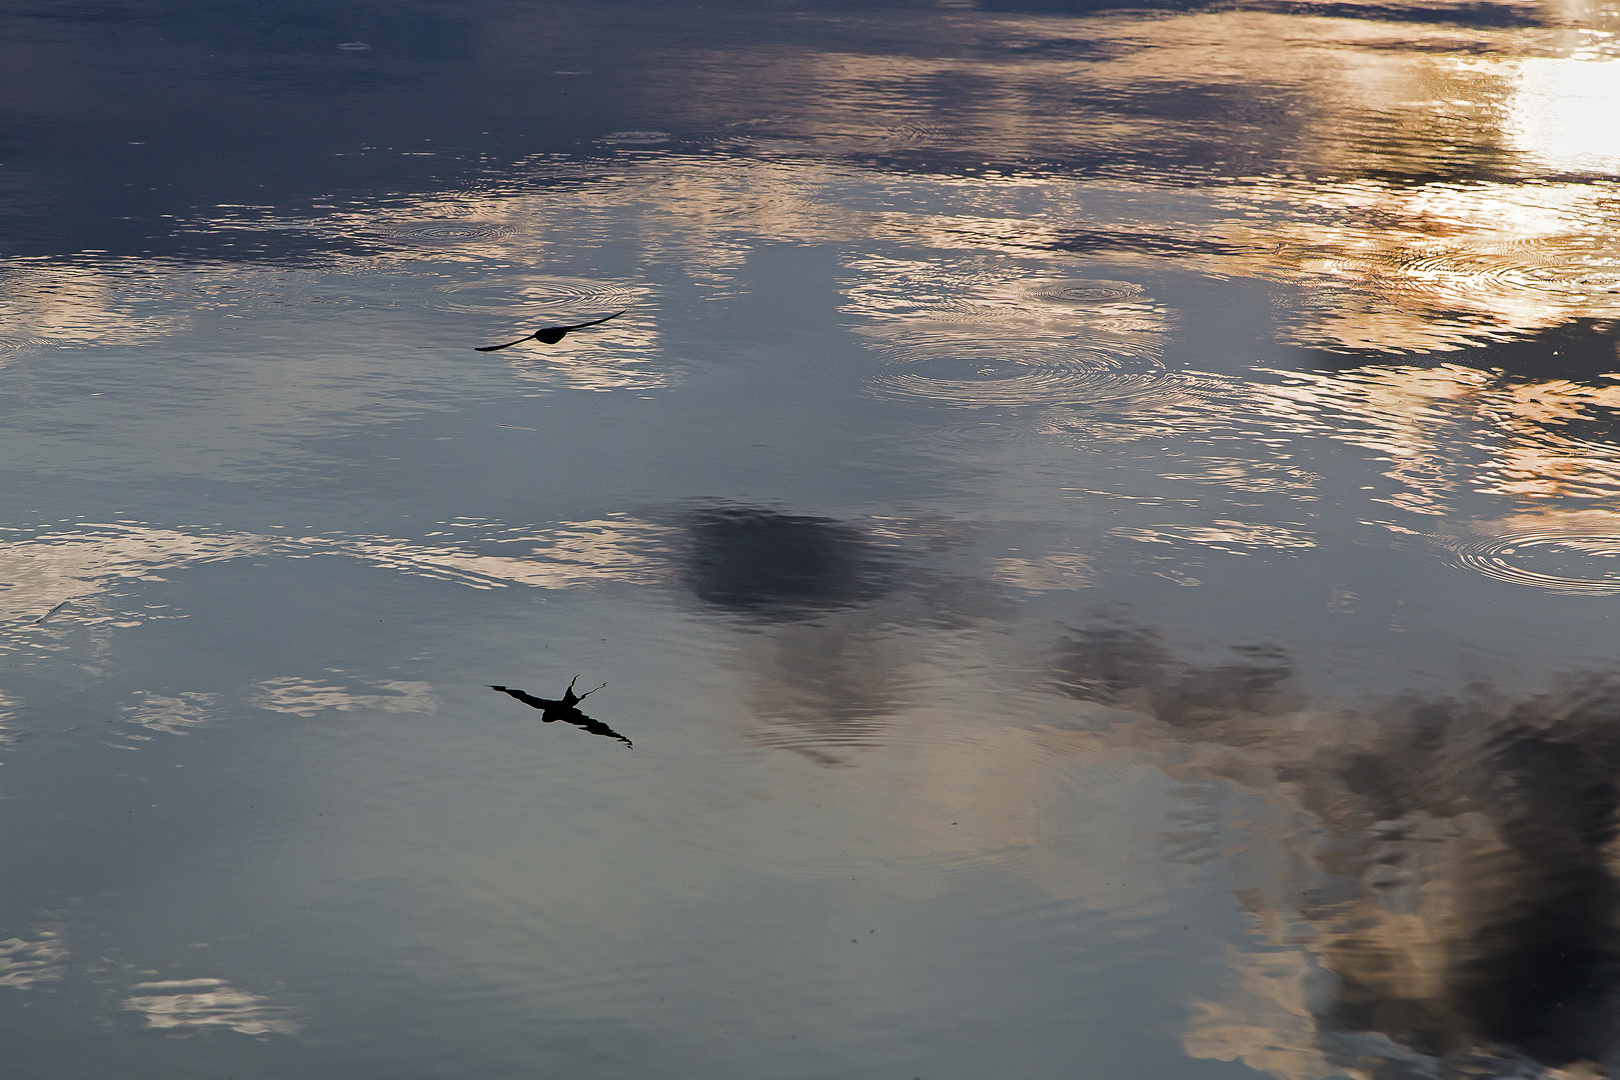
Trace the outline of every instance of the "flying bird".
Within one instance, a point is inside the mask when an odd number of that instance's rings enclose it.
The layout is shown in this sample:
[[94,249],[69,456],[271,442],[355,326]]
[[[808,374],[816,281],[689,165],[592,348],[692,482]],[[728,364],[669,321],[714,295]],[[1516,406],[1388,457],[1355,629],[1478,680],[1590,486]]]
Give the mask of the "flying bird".
[[596,690],[588,691],[582,695],[575,694],[574,686],[577,681],[577,675],[560,699],[546,699],[534,696],[520,689],[490,684],[490,688],[499,691],[542,711],[542,722],[552,723],[560,720],[594,734],[612,738],[623,742],[633,749],[632,741],[613,730],[605,724],[582,713],[577,707],[578,703]]
[[530,340],[535,340],[547,345],[559,343],[568,332],[600,324],[624,314],[622,310],[603,318],[571,325],[545,327],[525,337],[509,343],[494,346],[476,347],[476,351],[499,351]]

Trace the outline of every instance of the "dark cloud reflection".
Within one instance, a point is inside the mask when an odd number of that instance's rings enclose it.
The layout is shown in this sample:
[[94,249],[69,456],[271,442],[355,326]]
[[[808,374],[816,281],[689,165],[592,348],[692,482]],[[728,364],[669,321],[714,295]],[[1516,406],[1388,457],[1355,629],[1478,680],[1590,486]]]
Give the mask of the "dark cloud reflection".
[[674,518],[685,535],[680,567],[683,583],[708,611],[740,620],[750,632],[736,637],[734,658],[756,726],[749,738],[756,745],[791,751],[820,766],[852,765],[860,753],[879,747],[920,698],[924,667],[934,649],[949,648],[953,632],[1009,614],[997,586],[951,568],[950,553],[967,535],[961,527],[943,520],[886,518],[867,525],[761,507],[722,505],[701,507]]
[[746,507],[714,507],[692,512],[685,520],[690,545],[685,562],[685,580],[697,598],[716,607],[762,619],[794,618],[846,607],[881,597],[892,586],[894,561],[859,530],[835,520]]
[[[1543,1067],[1600,1066],[1612,1057],[1620,1024],[1620,847],[1620,678],[1593,675],[1571,678],[1559,690],[1515,700],[1480,689],[1466,699],[1401,698],[1364,710],[1324,710],[1297,689],[1287,653],[1271,645],[1238,649],[1217,663],[1182,662],[1151,629],[1103,622],[1065,636],[1058,655],[1057,679],[1067,694],[1136,715],[1145,735],[1162,748],[1166,770],[1188,778],[1220,776],[1304,817],[1304,829],[1277,834],[1253,821],[1262,848],[1286,847],[1239,894],[1271,948],[1236,955],[1233,999],[1205,1005],[1186,1041],[1194,1055],[1243,1061],[1281,1076],[1327,1075],[1349,1070],[1368,1076],[1535,1075]],[[1289,1000],[1310,1003],[1304,1028],[1298,1012],[1276,1007]]]
[[899,567],[894,551],[881,547],[863,529],[832,519],[743,506],[716,506],[692,511],[683,518],[687,541],[683,570],[686,584],[705,605],[749,620],[768,632],[744,642],[739,655],[751,707],[761,726],[751,738],[758,745],[790,750],[821,766],[848,765],[851,753],[876,745],[903,703],[899,674],[903,663],[884,628],[891,616],[874,606],[894,591]]

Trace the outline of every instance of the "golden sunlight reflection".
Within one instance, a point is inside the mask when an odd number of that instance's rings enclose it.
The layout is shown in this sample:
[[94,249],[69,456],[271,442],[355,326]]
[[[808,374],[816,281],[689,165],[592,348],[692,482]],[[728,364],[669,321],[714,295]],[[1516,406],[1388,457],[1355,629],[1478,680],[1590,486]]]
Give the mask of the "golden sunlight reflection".
[[[1293,289],[1280,310],[1282,337],[1318,349],[1393,354],[1455,350],[1583,319],[1620,319],[1620,242],[1609,227],[1620,201],[1606,182],[1393,181],[1371,178],[1261,178],[1172,197],[1097,181],[979,182],[864,172],[827,162],[721,167],[673,156],[604,190],[588,182],[548,185],[537,191],[443,197],[483,221],[507,222],[475,256],[489,269],[470,279],[456,269],[466,251],[412,250],[408,283],[398,251],[350,261],[322,276],[216,266],[132,277],[112,263],[62,274],[16,268],[0,292],[20,343],[153,342],[180,329],[171,316],[143,310],[141,297],[195,292],[192,320],[286,307],[416,305],[457,314],[464,333],[507,334],[540,323],[628,308],[631,314],[594,332],[591,347],[512,358],[515,376],[558,388],[645,389],[670,383],[643,285],[521,270],[545,259],[548,245],[578,253],[606,215],[628,216],[643,261],[670,261],[717,298],[735,292],[735,274],[758,242],[820,244],[863,237],[910,248],[904,255],[860,254],[845,261],[846,311],[880,351],[938,338],[933,359],[967,364],[965,377],[930,378],[901,392],[992,402],[1064,397],[1099,364],[1128,371],[1155,362],[1169,314],[1145,295],[1067,304],[1017,287],[1084,279],[1087,256],[1149,272],[1174,266],[1204,274],[1270,279]],[[973,374],[972,360],[1003,368],[1020,361],[993,348],[998,334],[1022,345],[1031,385]],[[1012,259],[1000,283],[987,259],[997,253]],[[830,224],[829,202],[855,206]],[[337,216],[326,229],[363,229]]]
[[[1455,349],[1541,330],[1575,319],[1620,318],[1620,243],[1608,227],[1617,199],[1608,186],[1570,182],[1433,181],[1421,184],[1367,178],[1259,179],[1172,198],[1095,181],[1031,180],[992,183],[862,172],[829,162],[725,168],[672,156],[597,197],[634,216],[648,258],[672,260],[719,296],[734,290],[732,274],[759,241],[822,244],[864,237],[911,248],[905,255],[858,254],[845,263],[846,312],[872,321],[856,327],[877,344],[905,341],[907,329],[943,336],[940,353],[990,349],[989,338],[1002,329],[1027,345],[1055,346],[1068,325],[1074,350],[1094,339],[1098,350],[1136,364],[1154,358],[1167,315],[1148,298],[1099,300],[1099,311],[1069,310],[1066,324],[1041,296],[1024,295],[1022,326],[1010,291],[1019,281],[1003,277],[1000,296],[987,257],[998,253],[1016,260],[1025,285],[1074,277],[1086,254],[1149,271],[1173,265],[1206,275],[1266,278],[1295,288],[1280,312],[1284,338],[1324,349],[1395,354]],[[520,220],[567,220],[588,192],[557,185],[536,194],[478,198],[510,205],[478,208]],[[829,225],[828,203],[854,206]]]
[[1610,48],[1587,48],[1570,57],[1532,57],[1513,62],[1514,87],[1509,102],[1505,126],[1513,146],[1552,172],[1591,173],[1610,178],[1620,171],[1620,56],[1606,39],[1598,43]]
[[[1585,184],[1432,183],[1415,185],[1358,181],[1315,186],[1309,205],[1268,231],[1274,250],[1257,260],[1256,272],[1303,289],[1288,318],[1284,335],[1302,345],[1358,352],[1413,353],[1462,349],[1476,343],[1521,335],[1577,319],[1620,318],[1620,243],[1607,227],[1617,205],[1615,193]],[[1258,196],[1261,204],[1293,205],[1297,194],[1287,189]]]
[[[844,231],[935,248],[1057,253],[1074,248],[1077,230],[1119,260],[1178,263],[1205,273],[1272,277],[1307,289],[1284,332],[1304,345],[1392,353],[1453,349],[1585,317],[1620,316],[1620,259],[1611,228],[1614,193],[1608,183],[1503,180],[1524,166],[1567,173],[1581,155],[1604,162],[1615,66],[1588,48],[1570,58],[1494,59],[1520,44],[1517,31],[1358,19],[1310,19],[1254,12],[1205,12],[1148,21],[1126,16],[1085,19],[987,16],[938,33],[1018,46],[1016,54],[958,52],[930,57],[823,53],[771,57],[775,77],[757,108],[778,118],[730,125],[719,147],[764,155],[759,174],[775,192],[749,191],[748,177],[727,169],[723,196],[695,175],[679,180],[683,206],[715,205],[700,218],[718,226],[826,242],[826,214],[759,215],[756,207],[841,202]],[[986,180],[896,175],[891,199],[853,200],[833,161],[879,155],[1000,160],[1117,159],[1153,146],[1157,163],[1214,152],[1215,138],[1200,122],[1173,113],[1111,112],[1107,103],[1147,85],[1201,102],[1230,95],[1229,111],[1240,118],[1257,107],[1244,93],[1259,94],[1292,117],[1275,130],[1239,121],[1222,126],[1227,153],[1254,159],[1217,161],[1235,180],[1206,182],[1225,211],[1181,217],[1170,200],[1141,199],[1153,216],[1131,220],[1113,199],[1086,214],[1082,192],[1107,190],[1108,179],[1084,183],[1002,174]],[[733,98],[729,84],[753,68],[717,60],[699,67],[723,100],[757,100],[760,87]],[[935,87],[966,79],[981,88],[970,105],[937,98]],[[1045,90],[1083,77],[1088,94],[1058,99]],[[800,148],[789,153],[763,133],[791,127]],[[686,171],[674,154],[660,164],[663,177]],[[1153,180],[1142,161],[1130,169],[1134,181]],[[1080,55],[1064,53],[1079,38],[1094,46]],[[942,215],[937,202],[961,203]]]
[[[1620,318],[1620,243],[1613,231],[1620,59],[1596,12],[1572,43],[1546,35],[1538,55],[1517,58],[1518,30],[1230,11],[1076,19],[983,13],[930,29],[947,47],[935,56],[796,51],[772,45],[746,63],[730,52],[682,57],[680,94],[650,79],[660,112],[709,137],[701,153],[670,150],[612,167],[537,156],[476,189],[401,196],[387,211],[331,208],[317,219],[277,217],[268,207],[216,206],[183,224],[191,232],[270,232],[358,244],[371,253],[327,260],[332,274],[354,278],[407,268],[422,281],[440,272],[445,295],[387,298],[510,321],[632,307],[643,286],[569,278],[564,263],[628,239],[644,267],[669,264],[716,296],[735,294],[738,273],[758,243],[836,244],[869,239],[913,248],[899,260],[931,264],[933,251],[1014,254],[1067,277],[1090,254],[1117,265],[1174,266],[1214,275],[1270,278],[1300,288],[1283,313],[1283,335],[1311,347],[1394,354],[1456,349],[1582,318]],[[67,267],[11,262],[0,276],[0,313],[12,337],[0,346],[158,341],[177,327],[140,298],[194,293],[194,316],[322,300],[258,267],[220,264],[164,269],[110,258]],[[567,353],[552,374],[518,363],[517,377],[597,390],[664,386],[651,319],[629,317],[595,336],[605,354]],[[913,312],[949,353],[979,346],[983,276],[970,259],[932,273],[971,309],[959,324],[944,310]],[[1081,321],[1100,350],[1151,358],[1164,312],[1148,308]],[[905,392],[1000,400],[1026,391],[974,374],[905,385]],[[888,256],[855,256],[846,266],[853,313],[887,290]],[[1048,342],[1059,327],[1033,308],[1011,334]],[[976,177],[950,173],[955,160],[1022,163]],[[1148,85],[1165,98],[1162,108],[1120,110]],[[706,111],[716,102],[748,102],[748,114],[718,120]],[[906,338],[906,326],[872,326],[877,343]],[[978,89],[967,98],[940,95],[965,79]],[[1039,397],[1073,365],[1026,389]],[[1053,95],[1080,80],[1087,93]]]
[[1400,486],[1386,500],[1401,509],[1430,516],[1452,513],[1454,497],[1466,490],[1524,501],[1550,498],[1605,499],[1620,493],[1620,451],[1592,425],[1610,424],[1620,408],[1620,382],[1611,377],[1594,386],[1561,379],[1516,379],[1501,372],[1448,364],[1435,367],[1362,367],[1344,373],[1286,372],[1278,384],[1253,388],[1252,406],[1290,432],[1323,435],[1373,451],[1385,465],[1385,475]]

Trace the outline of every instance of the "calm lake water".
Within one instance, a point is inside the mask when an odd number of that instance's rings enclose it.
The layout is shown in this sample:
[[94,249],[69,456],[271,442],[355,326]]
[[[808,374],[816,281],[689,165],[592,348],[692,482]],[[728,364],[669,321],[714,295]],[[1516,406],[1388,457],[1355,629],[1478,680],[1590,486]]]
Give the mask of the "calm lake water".
[[[6,1080],[689,1078],[1587,1078],[1620,1058],[1620,19],[1612,0],[1092,4],[1086,0],[649,2],[16,0],[0,6],[0,1025]],[[623,312],[556,342],[474,349]]]

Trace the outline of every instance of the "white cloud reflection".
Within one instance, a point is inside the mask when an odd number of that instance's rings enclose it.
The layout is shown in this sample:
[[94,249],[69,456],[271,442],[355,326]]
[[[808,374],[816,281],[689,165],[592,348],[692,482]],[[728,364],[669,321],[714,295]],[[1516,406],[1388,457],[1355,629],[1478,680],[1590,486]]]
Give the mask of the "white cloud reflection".
[[142,1014],[146,1027],[164,1029],[196,1029],[223,1028],[250,1035],[294,1034],[301,1026],[290,1008],[273,1004],[268,998],[236,989],[221,979],[200,978],[184,980],[167,980],[138,983],[130,989],[135,992],[123,999],[122,1009]]
[[546,588],[567,588],[612,581],[648,584],[666,581],[669,572],[663,556],[679,532],[675,528],[618,514],[596,520],[566,524],[549,529],[517,527],[483,519],[459,518],[445,523],[418,542],[381,536],[324,535],[289,538],[289,548],[348,555],[388,570],[485,589],[522,585]]
[[183,322],[174,308],[144,303],[162,292],[163,266],[129,260],[64,265],[40,260],[0,261],[0,366],[6,362],[8,353],[35,348],[111,344],[137,345],[154,343],[173,333]]
[[30,938],[11,937],[0,941],[0,985],[21,990],[30,989],[40,981],[56,981],[62,978],[69,950],[56,931],[38,931]]
[[[63,600],[80,601],[118,582],[132,581],[182,567],[230,560],[262,551],[263,539],[246,533],[205,530],[185,531],[131,522],[65,524],[40,528],[0,527],[0,621],[38,618]],[[67,616],[94,622],[115,620],[117,616],[101,612]]]
[[395,713],[434,713],[440,704],[428,682],[395,680],[340,682],[287,676],[264,680],[258,683],[248,696],[249,703],[263,710],[310,718],[324,711],[377,711]]
[[182,692],[172,697],[146,691],[138,691],[139,702],[123,706],[126,721],[153,731],[169,734],[184,735],[190,729],[210,721],[219,701],[219,695],[199,692]]
[[[165,574],[192,567],[250,557],[346,556],[387,570],[484,589],[522,585],[546,588],[566,588],[613,581],[648,584],[666,581],[670,572],[666,555],[679,530],[623,514],[551,527],[517,526],[480,519],[455,519],[419,540],[376,535],[336,533],[296,536],[126,522],[61,524],[39,527],[0,527],[0,632],[13,643],[38,640],[79,627],[133,627],[148,618],[184,616],[162,604],[121,611],[110,602],[142,581],[163,581]],[[187,709],[206,703],[188,698]],[[157,716],[141,705],[137,714]],[[146,704],[158,710],[157,697]],[[69,605],[52,614],[65,599]]]

